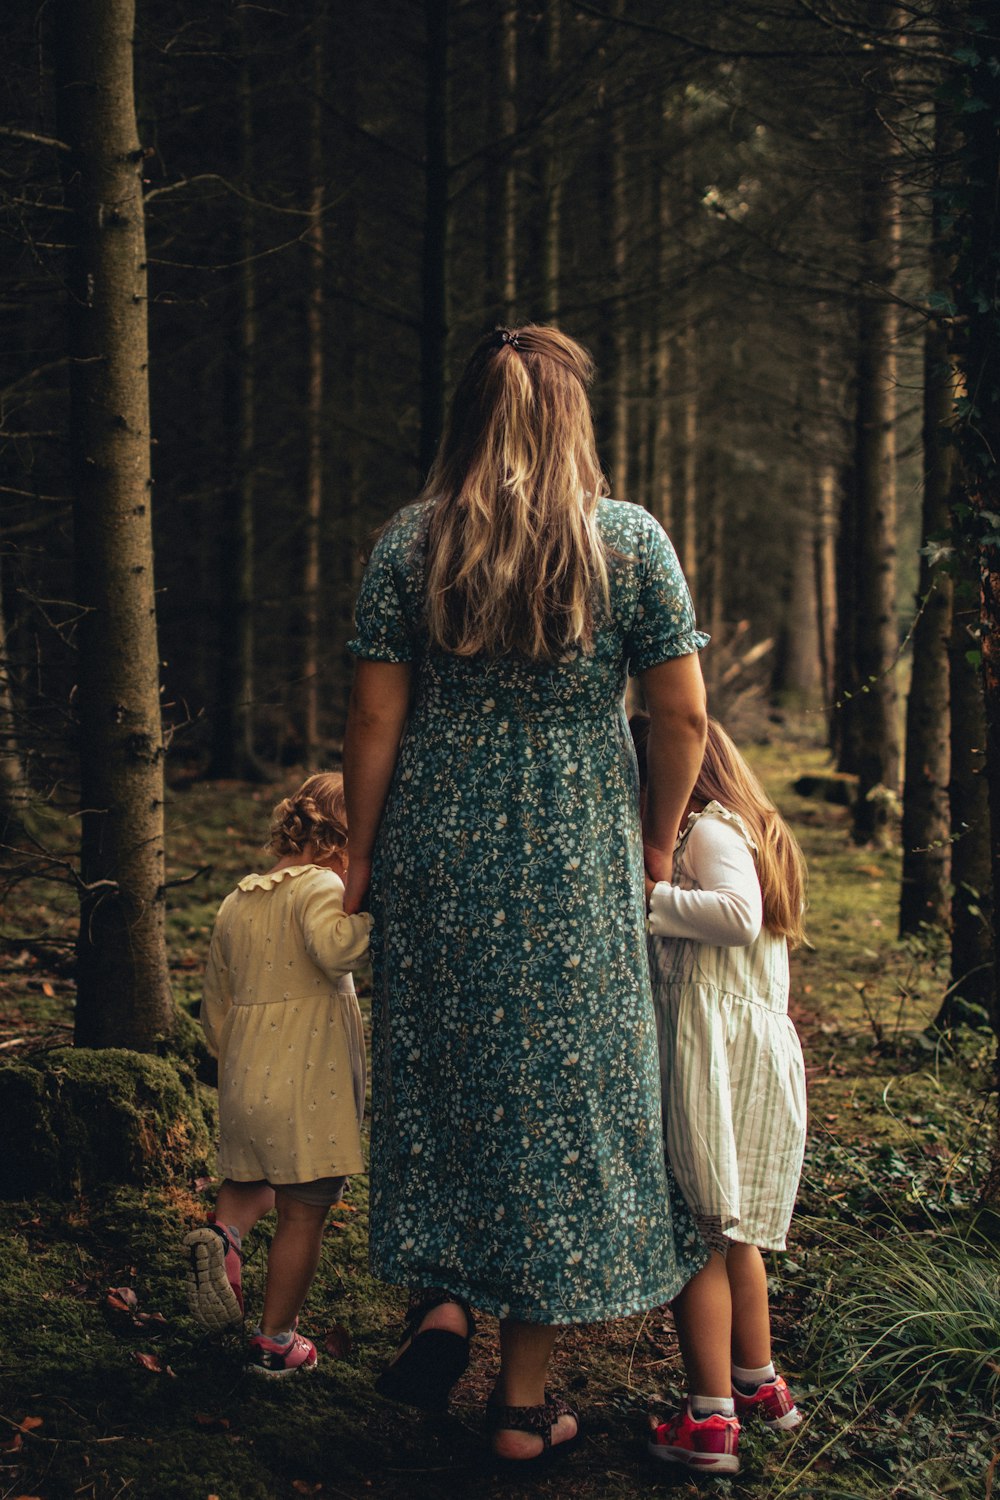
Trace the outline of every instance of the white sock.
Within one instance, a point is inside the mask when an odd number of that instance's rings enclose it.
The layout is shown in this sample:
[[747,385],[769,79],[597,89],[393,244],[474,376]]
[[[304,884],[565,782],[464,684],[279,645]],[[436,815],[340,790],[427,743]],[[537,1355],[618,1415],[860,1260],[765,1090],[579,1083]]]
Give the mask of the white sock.
[[291,1343],[294,1336],[294,1330],[289,1330],[269,1335],[263,1334],[262,1330],[258,1324],[252,1331],[251,1337],[262,1337],[271,1342],[276,1343],[280,1346],[286,1346]]
[[735,1386],[743,1394],[753,1394],[761,1385],[772,1382],[777,1378],[773,1363],[769,1363],[761,1367],[755,1368],[745,1368],[732,1364],[732,1379]]
[[733,1417],[735,1413],[735,1406],[733,1396],[725,1397],[704,1396],[691,1394],[687,1397],[689,1410],[694,1420],[699,1421],[705,1419],[713,1414],[719,1414],[726,1417]]

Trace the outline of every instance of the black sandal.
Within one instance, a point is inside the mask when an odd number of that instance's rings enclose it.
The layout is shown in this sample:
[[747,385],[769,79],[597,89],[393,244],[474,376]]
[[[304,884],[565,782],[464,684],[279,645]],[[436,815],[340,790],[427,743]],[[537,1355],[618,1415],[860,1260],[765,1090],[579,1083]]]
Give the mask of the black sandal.
[[[543,1444],[542,1450],[531,1458],[517,1459],[492,1453],[493,1465],[505,1473],[532,1475],[561,1460],[578,1445],[581,1437],[581,1426],[578,1414],[564,1398],[546,1391],[544,1404],[520,1407],[500,1405],[491,1398],[487,1405],[487,1423],[490,1431],[513,1430],[541,1436]],[[563,1415],[571,1416],[577,1422],[577,1431],[572,1437],[553,1444],[552,1430]]]
[[[463,1299],[442,1289],[435,1288],[419,1294],[409,1307],[400,1344],[402,1350],[375,1380],[375,1389],[383,1397],[430,1411],[440,1411],[446,1408],[451,1390],[468,1366],[471,1340],[475,1332],[475,1322],[470,1308]],[[462,1309],[467,1321],[467,1333],[462,1335],[446,1329],[434,1328],[420,1331],[420,1324],[429,1312],[445,1303],[454,1303]]]

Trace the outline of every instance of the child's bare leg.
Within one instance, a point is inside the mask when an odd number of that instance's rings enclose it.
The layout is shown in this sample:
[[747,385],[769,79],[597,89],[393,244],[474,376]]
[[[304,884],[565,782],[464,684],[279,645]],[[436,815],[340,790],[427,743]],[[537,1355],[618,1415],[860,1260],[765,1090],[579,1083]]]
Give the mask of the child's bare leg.
[[292,1329],[308,1292],[318,1266],[321,1252],[323,1228],[330,1206],[310,1204],[296,1200],[280,1187],[275,1192],[278,1222],[269,1253],[261,1331],[269,1337]]
[[704,1396],[729,1397],[731,1392],[731,1345],[733,1322],[733,1306],[725,1258],[717,1251],[712,1251],[707,1264],[690,1281],[671,1305],[690,1393]]
[[223,1227],[230,1226],[236,1229],[243,1239],[259,1220],[273,1209],[275,1201],[274,1189],[267,1182],[241,1182],[225,1179],[219,1191],[215,1208],[216,1222]]
[[760,1251],[756,1246],[732,1242],[725,1262],[731,1294],[732,1320],[731,1348],[733,1365],[753,1369],[769,1365],[771,1358],[770,1323],[766,1271]]

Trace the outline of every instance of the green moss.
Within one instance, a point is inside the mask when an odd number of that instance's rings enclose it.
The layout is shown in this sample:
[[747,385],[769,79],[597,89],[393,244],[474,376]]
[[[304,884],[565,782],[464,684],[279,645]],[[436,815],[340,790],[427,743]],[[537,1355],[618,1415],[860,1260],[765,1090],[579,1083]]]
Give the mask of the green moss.
[[214,1131],[214,1096],[184,1063],[121,1049],[98,1050],[65,1048],[0,1068],[0,1084],[11,1111],[6,1150],[0,1156],[0,1195],[8,1197],[83,1191],[112,1182],[167,1182],[174,1176],[207,1168]]

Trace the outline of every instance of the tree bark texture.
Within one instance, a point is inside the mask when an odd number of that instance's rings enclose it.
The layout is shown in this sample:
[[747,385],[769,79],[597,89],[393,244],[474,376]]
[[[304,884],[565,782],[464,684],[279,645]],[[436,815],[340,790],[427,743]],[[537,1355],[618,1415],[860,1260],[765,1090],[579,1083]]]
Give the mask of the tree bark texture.
[[[898,305],[893,299],[899,259],[900,214],[896,140],[885,118],[893,85],[886,66],[874,67],[866,109],[860,239],[869,291],[859,304],[855,479],[857,514],[855,566],[858,582],[856,653],[861,698],[858,717],[858,793],[854,818],[854,838],[860,843],[885,836],[899,782],[899,740],[896,718],[895,664],[898,650],[896,607],[896,412]],[[893,8],[879,6],[886,28]]]
[[307,431],[308,449],[303,576],[303,624],[302,677],[303,688],[302,759],[306,771],[317,769],[320,737],[319,708],[319,686],[321,535],[325,471],[324,425],[323,418],[325,371],[323,336],[324,328],[324,118],[323,102],[325,42],[324,15],[319,11],[314,18],[313,53],[313,98],[310,135],[311,217],[307,239],[309,258],[309,282],[306,320],[308,349]]
[[669,533],[673,523],[673,443],[671,393],[672,359],[671,332],[668,317],[672,240],[672,206],[668,176],[665,169],[670,147],[667,125],[670,97],[666,89],[657,100],[657,117],[654,137],[660,157],[660,166],[655,175],[655,245],[656,297],[654,302],[651,386],[653,402],[653,414],[651,440],[650,510]]
[[[991,874],[994,897],[1000,882],[1000,506],[997,501],[1000,473],[1000,198],[1000,54],[994,21],[995,7],[984,0],[970,0],[963,16],[976,45],[966,48],[966,59],[951,91],[960,143],[958,156],[962,185],[957,201],[955,291],[957,308],[956,343],[964,390],[958,405],[957,431],[967,492],[968,518],[964,506],[959,518],[978,567],[980,636],[986,735],[986,777],[989,797]],[[1000,1202],[1000,1112],[995,1116],[990,1168],[982,1199],[995,1208]],[[994,992],[1000,997],[1000,952],[994,944]],[[992,1022],[1000,1037],[1000,1010],[994,1005]]]
[[989,798],[986,771],[986,732],[981,674],[975,662],[979,643],[977,602],[970,600],[953,607],[949,655],[950,716],[950,765],[949,798],[951,854],[951,953],[949,993],[937,1018],[937,1026],[948,1026],[961,1014],[959,1000],[981,1007],[989,1016],[994,1014],[995,994]]
[[502,80],[501,129],[505,152],[502,173],[501,225],[502,259],[502,292],[505,324],[513,324],[517,319],[518,275],[517,257],[518,233],[517,157],[514,143],[517,131],[518,37],[518,8],[516,0],[509,0],[503,10],[501,26],[501,74]]
[[[629,318],[624,293],[627,264],[628,216],[626,177],[626,137],[624,105],[616,101],[611,105],[610,142],[610,200],[609,204],[613,290],[618,299],[617,315],[612,318],[612,384],[611,401],[610,476],[612,493],[623,499],[629,495],[629,393],[631,375]],[[616,0],[616,16],[621,14],[622,0]]]
[[[562,177],[563,167],[560,131],[561,123],[557,121],[547,130],[544,148],[545,156],[542,168],[544,187],[542,238],[543,310],[546,323],[557,326],[560,304],[561,247],[561,228],[563,185]],[[561,63],[562,0],[545,0],[545,40],[546,72],[550,90],[556,89]]]
[[429,472],[443,428],[448,322],[448,290],[447,279],[449,220],[448,201],[449,179],[448,154],[448,56],[449,0],[425,0],[426,87],[425,110],[425,219],[422,256],[421,397],[420,466],[421,479]]
[[[922,925],[947,926],[950,915],[950,815],[948,797],[950,766],[950,708],[948,648],[951,635],[953,583],[940,561],[933,561],[926,551],[927,541],[948,535],[953,453],[947,426],[952,414],[955,392],[948,333],[939,322],[930,321],[925,332],[923,445],[924,469],[922,527],[925,549],[921,555],[916,621],[912,633],[912,673],[906,713],[905,768],[902,821],[903,862],[899,922],[900,935],[917,932]],[[947,269],[936,256],[936,270],[947,279]],[[935,276],[934,286],[944,284]]]
[[698,530],[699,490],[698,457],[698,415],[699,405],[697,335],[693,320],[689,318],[685,324],[681,344],[682,411],[681,488],[682,521],[681,534],[681,559],[685,576],[692,594],[697,599],[699,564]]
[[[256,517],[256,405],[258,320],[254,212],[251,202],[244,202],[241,228],[238,289],[240,312],[230,362],[229,376],[236,446],[233,477],[224,499],[219,561],[218,613],[220,642],[217,694],[213,722],[212,755],[208,773],[211,778],[262,780],[266,777],[255,751],[254,721],[255,611],[257,607],[254,574]],[[253,180],[253,92],[250,71],[250,44],[244,16],[239,91],[242,176],[249,193]]]
[[55,58],[60,132],[72,150],[64,164],[66,202],[71,211],[70,285],[71,429],[74,481],[74,542],[79,620],[79,732],[81,791],[81,903],[78,951],[76,1042],[86,1046],[122,1046],[148,1050],[174,1023],[164,940],[164,775],[152,548],[146,262],[141,174],[143,153],[138,137],[133,92],[134,0],[66,0],[59,6]]

